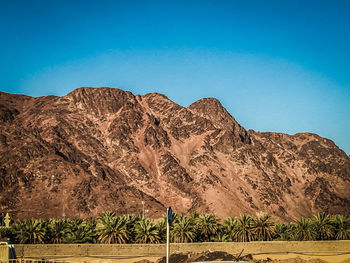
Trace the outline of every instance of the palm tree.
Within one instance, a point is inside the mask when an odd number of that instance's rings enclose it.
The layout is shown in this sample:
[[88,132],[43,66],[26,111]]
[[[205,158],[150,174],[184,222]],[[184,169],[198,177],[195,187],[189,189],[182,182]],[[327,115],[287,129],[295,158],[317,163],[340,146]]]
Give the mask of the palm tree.
[[225,219],[222,228],[222,233],[227,236],[227,241],[233,241],[234,239],[234,230],[236,226],[237,222],[237,218],[233,217],[229,217]]
[[328,214],[324,213],[320,213],[316,215],[313,220],[314,227],[317,234],[316,239],[319,240],[327,240],[332,238],[334,234],[334,228],[332,224],[331,223],[331,218]]
[[295,225],[290,223],[277,223],[275,226],[275,237],[274,239],[285,241],[289,241],[293,239],[293,234],[295,229]]
[[190,219],[185,216],[178,216],[177,220],[176,221],[173,226],[172,234],[173,238],[174,236],[175,242],[183,243],[192,242],[195,238],[196,231],[194,221]]
[[251,216],[243,214],[243,215],[236,219],[236,224],[233,230],[233,240],[240,242],[248,242],[254,240],[254,232],[252,228],[252,220],[253,220]]
[[198,219],[200,215],[195,211],[192,212],[186,215],[187,218],[193,220],[193,221]]
[[8,228],[4,227],[0,227],[0,239],[5,239],[5,240],[9,238],[10,240],[14,241],[15,237],[13,232],[13,228],[12,227]]
[[42,226],[42,222],[41,220],[33,219],[28,219],[30,220],[21,221],[17,221],[13,228],[17,238],[18,239],[20,243],[27,244],[38,244],[43,243],[45,235],[45,230]]
[[82,222],[82,226],[85,230],[85,237],[83,240],[87,241],[83,243],[96,243],[98,242],[96,229],[97,223],[95,219],[93,218],[89,218],[91,219],[86,219]]
[[333,216],[331,220],[331,221],[335,228],[335,234],[334,236],[336,240],[346,240],[350,239],[350,218],[347,217],[343,215],[338,214],[334,216]]
[[166,218],[161,218],[157,220],[156,221],[156,226],[159,232],[160,239],[160,243],[164,243],[166,242],[167,226],[167,222]]
[[198,225],[198,231],[201,236],[203,241],[209,242],[213,239],[214,239],[217,233],[217,231],[219,227],[219,220],[215,215],[209,214],[204,214],[206,215],[201,215],[197,218],[196,222]]
[[107,217],[102,215],[99,219],[98,219],[96,228],[98,235],[98,240],[102,243],[109,243],[107,244],[116,243],[126,243],[126,242],[129,238],[127,228],[125,222],[122,217],[111,216],[107,216]]
[[295,226],[294,237],[295,239],[300,241],[315,240],[317,234],[315,230],[314,226],[311,220],[312,219],[302,217],[297,221],[295,222]]
[[67,237],[64,241],[64,243],[79,243],[77,244],[86,243],[97,243],[96,234],[95,230],[90,228],[83,223],[82,223],[69,232]]
[[137,243],[160,243],[160,239],[159,231],[155,223],[152,221],[146,218],[139,221],[135,226],[136,240]]
[[269,215],[265,213],[258,213],[256,218],[253,218],[252,224],[252,228],[254,232],[255,238],[260,241],[267,241],[272,240],[273,236],[275,232],[275,223],[274,223]]
[[135,237],[136,239],[135,227],[137,224],[141,219],[141,217],[133,215],[123,215],[122,218],[126,226],[127,231],[129,236],[128,241],[128,243],[135,243],[136,241]]
[[107,224],[108,221],[112,220],[112,218],[116,217],[115,213],[111,211],[104,211],[106,212],[102,212],[99,217],[99,219],[98,217],[99,222],[106,224]]
[[67,224],[67,228],[68,228],[67,234],[63,241],[63,243],[95,243],[97,242],[95,226],[96,226],[95,221],[94,219],[89,219],[85,220],[81,219],[68,219],[66,220]]
[[50,219],[48,225],[48,241],[51,243],[58,244],[63,243],[63,242],[67,237],[70,231],[68,221],[64,219]]
[[230,237],[226,234],[222,228],[217,232],[217,235],[214,240],[216,242],[227,242],[231,241]]

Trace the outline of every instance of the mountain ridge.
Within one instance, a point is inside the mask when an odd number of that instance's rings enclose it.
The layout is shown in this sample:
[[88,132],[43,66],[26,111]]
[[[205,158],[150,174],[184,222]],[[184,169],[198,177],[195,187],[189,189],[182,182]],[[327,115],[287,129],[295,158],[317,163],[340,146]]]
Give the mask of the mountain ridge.
[[107,87],[97,88],[82,87],[62,96],[31,97],[0,92],[0,150],[1,156],[0,179],[0,209],[12,212],[17,218],[35,217],[88,217],[107,210],[115,210],[119,213],[141,213],[143,200],[152,217],[160,216],[171,205],[178,214],[193,211],[228,216],[265,211],[280,219],[290,219],[301,216],[308,216],[320,211],[350,215],[350,158],[330,140],[311,133],[288,134],[245,130],[216,98],[203,98],[186,107],[176,104],[164,95],[157,93],[134,95],[130,92]]

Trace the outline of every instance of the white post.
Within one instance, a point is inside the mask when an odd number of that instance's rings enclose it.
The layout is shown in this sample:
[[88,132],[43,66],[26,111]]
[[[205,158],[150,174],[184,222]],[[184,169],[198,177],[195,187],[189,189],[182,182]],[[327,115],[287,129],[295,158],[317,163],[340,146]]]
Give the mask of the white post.
[[[166,253],[166,263],[169,263],[170,249],[170,228],[168,218],[167,219],[167,238]],[[167,208],[167,218],[168,216],[168,212],[169,208]]]

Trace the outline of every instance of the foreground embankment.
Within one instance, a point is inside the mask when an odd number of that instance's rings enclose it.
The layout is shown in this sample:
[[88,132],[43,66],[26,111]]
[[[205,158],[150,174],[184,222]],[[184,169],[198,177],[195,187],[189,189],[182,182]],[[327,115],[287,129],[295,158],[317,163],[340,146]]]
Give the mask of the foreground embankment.
[[[293,241],[271,241],[269,242],[251,242],[247,243],[235,242],[195,243],[177,243],[171,244],[171,253],[180,252],[190,252],[219,251],[224,251],[233,254],[240,254],[243,250],[243,254],[251,254],[255,258],[269,258],[284,259],[299,256],[306,259],[320,258],[329,262],[347,262],[350,258],[350,241],[305,241],[301,242]],[[29,245],[19,244],[15,246],[17,257],[32,258],[44,258],[48,259],[53,258],[60,258],[64,259],[73,258],[85,258],[85,260],[89,258],[98,259],[114,259],[113,262],[130,262],[129,258],[160,257],[165,256],[165,244],[51,244]]]

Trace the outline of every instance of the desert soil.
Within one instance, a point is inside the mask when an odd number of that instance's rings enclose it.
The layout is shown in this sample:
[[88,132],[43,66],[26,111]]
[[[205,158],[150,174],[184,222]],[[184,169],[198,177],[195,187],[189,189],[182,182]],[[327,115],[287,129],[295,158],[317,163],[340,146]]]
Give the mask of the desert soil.
[[[318,256],[310,256],[294,254],[280,254],[268,255],[264,254],[260,255],[255,255],[252,262],[263,262],[263,259],[270,263],[350,263],[350,254],[343,255],[329,256],[320,255]],[[161,258],[157,257],[147,257],[125,258],[122,259],[118,258],[109,258],[75,257],[70,258],[64,258],[64,261],[72,263],[84,262],[89,263],[141,263],[156,262]],[[54,260],[63,260],[62,258]],[[170,262],[173,263],[178,263],[176,262]]]

